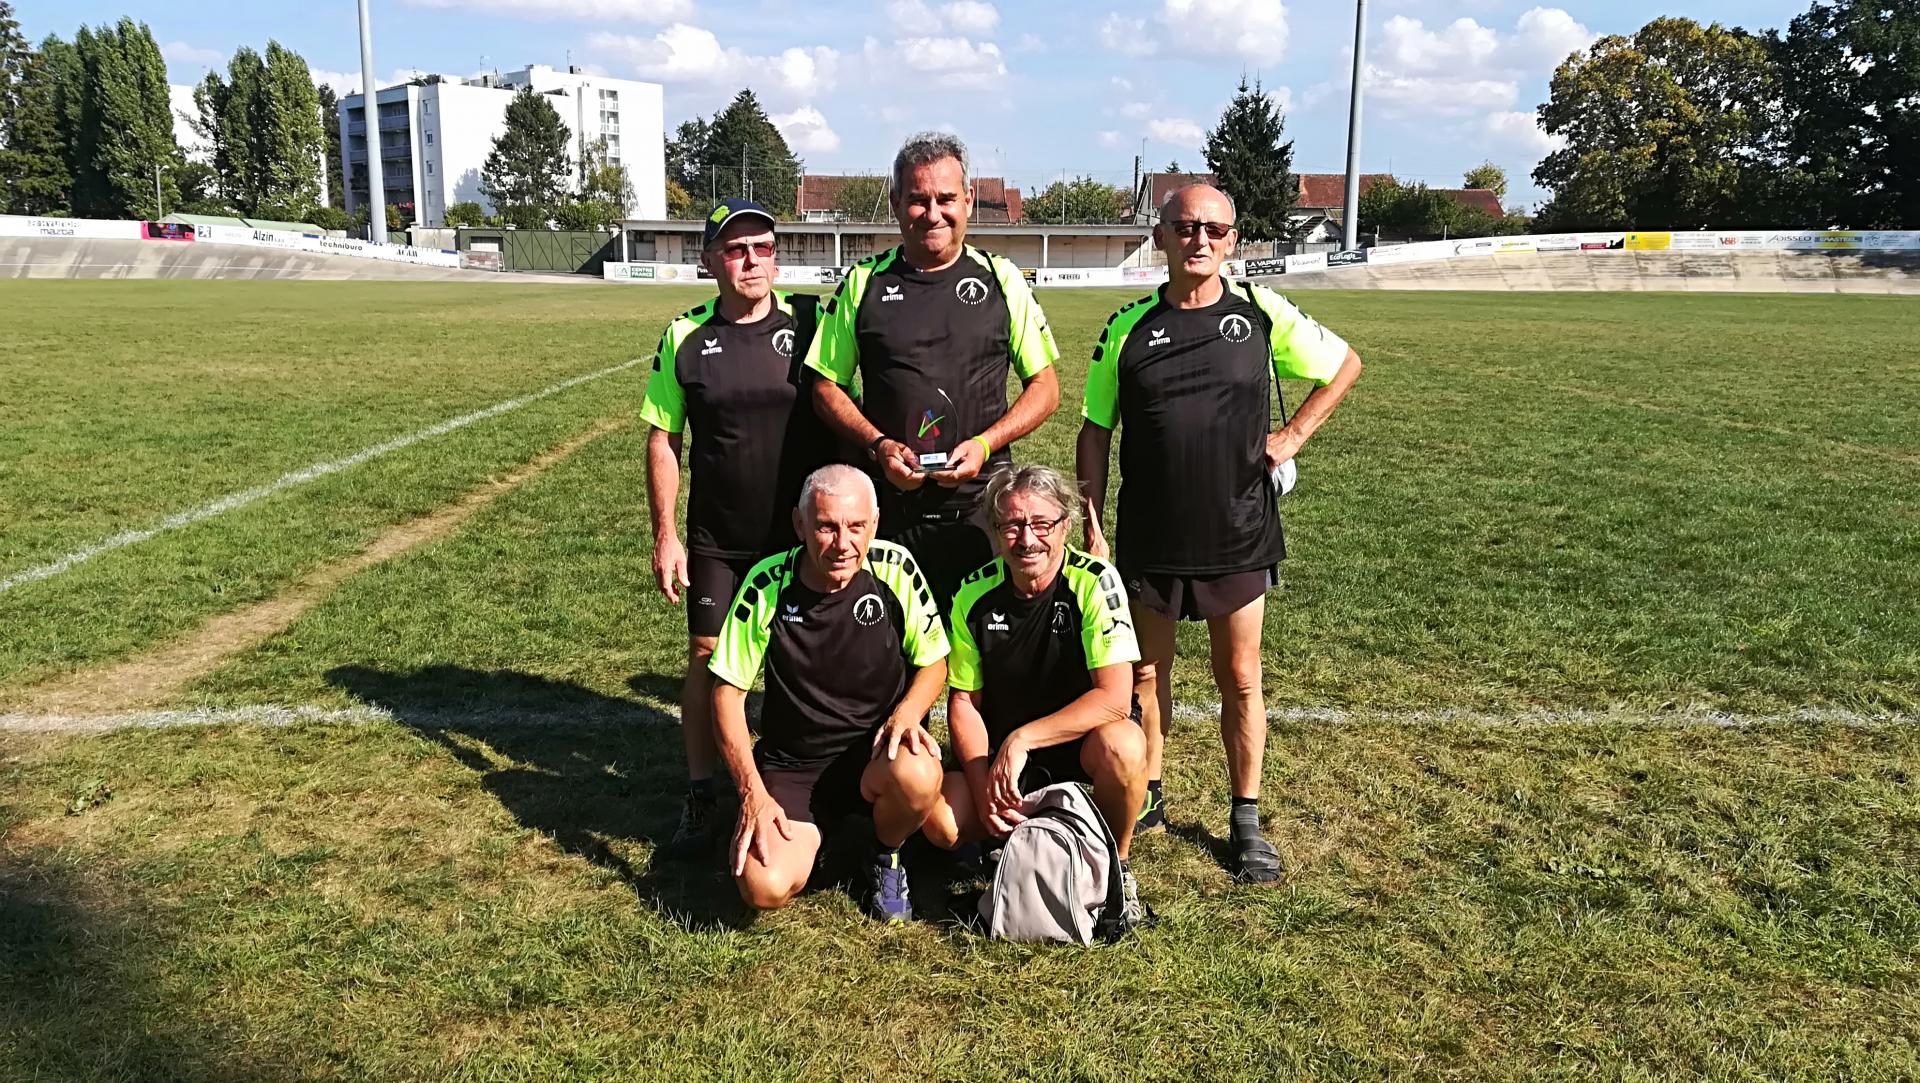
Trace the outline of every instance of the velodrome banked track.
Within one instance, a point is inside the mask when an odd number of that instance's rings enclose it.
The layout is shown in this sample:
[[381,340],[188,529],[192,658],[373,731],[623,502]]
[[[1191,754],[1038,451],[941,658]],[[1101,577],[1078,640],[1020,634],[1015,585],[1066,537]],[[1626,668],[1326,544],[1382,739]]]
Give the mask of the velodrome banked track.
[[1645,252],[1615,251],[1513,252],[1459,259],[1345,267],[1270,277],[1262,280],[1284,290],[1320,288],[1341,289],[1444,290],[1575,292],[1622,291],[1890,294],[1920,296],[1920,252]]
[[578,275],[535,275],[413,265],[358,257],[235,245],[166,243],[153,241],[28,237],[0,237],[0,278],[93,279],[240,279],[425,281],[591,283],[599,279]]

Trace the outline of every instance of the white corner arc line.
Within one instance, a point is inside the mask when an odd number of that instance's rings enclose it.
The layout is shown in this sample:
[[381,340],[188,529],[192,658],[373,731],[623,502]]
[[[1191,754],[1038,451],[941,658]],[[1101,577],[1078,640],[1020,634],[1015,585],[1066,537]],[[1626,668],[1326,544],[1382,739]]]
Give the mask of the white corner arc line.
[[281,476],[272,482],[221,497],[204,505],[174,514],[148,528],[122,532],[45,564],[23,570],[0,581],[0,594],[25,584],[50,578],[96,557],[229,512],[285,490],[334,474],[431,438],[504,414],[574,387],[652,361],[651,355],[564,380],[529,394],[462,415],[361,450],[342,458],[309,466]]

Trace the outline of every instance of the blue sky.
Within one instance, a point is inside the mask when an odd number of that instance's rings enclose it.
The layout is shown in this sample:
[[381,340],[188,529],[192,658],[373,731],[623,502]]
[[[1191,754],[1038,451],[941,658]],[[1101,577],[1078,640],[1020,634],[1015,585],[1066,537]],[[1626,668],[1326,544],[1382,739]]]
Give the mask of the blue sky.
[[[1202,132],[1216,122],[1244,70],[1283,99],[1299,171],[1339,172],[1344,166],[1353,5],[1343,0],[787,0],[373,0],[376,69],[384,81],[415,70],[461,73],[569,63],[666,84],[668,123],[711,113],[743,85],[754,86],[812,172],[881,172],[904,134],[924,128],[949,128],[969,143],[981,173],[1002,174],[1032,191],[1063,172],[1127,184],[1144,139],[1148,167],[1200,168]],[[1362,167],[1440,186],[1458,185],[1462,172],[1485,159],[1506,167],[1514,185],[1508,202],[1530,206],[1542,197],[1527,175],[1548,147],[1530,117],[1558,60],[1600,34],[1628,33],[1662,13],[1760,28],[1783,26],[1808,0],[1608,0],[1372,0],[1369,6],[1369,78]],[[355,0],[257,0],[240,4],[145,0],[14,0],[23,28],[33,39],[128,15],[149,24],[168,57],[172,82],[192,83],[242,44],[261,48],[270,36],[303,54],[321,79],[357,88],[358,50]]]

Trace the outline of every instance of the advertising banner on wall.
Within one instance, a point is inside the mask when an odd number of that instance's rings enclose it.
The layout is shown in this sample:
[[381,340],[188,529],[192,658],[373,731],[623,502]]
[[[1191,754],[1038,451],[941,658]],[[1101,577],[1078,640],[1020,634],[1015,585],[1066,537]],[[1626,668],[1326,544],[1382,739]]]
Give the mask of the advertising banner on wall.
[[1325,270],[1328,265],[1327,253],[1315,253],[1292,255],[1285,257],[1285,264],[1288,274]]
[[1672,246],[1673,233],[1668,232],[1630,232],[1625,235],[1624,249],[1634,251],[1660,251],[1669,250]]
[[143,237],[142,223],[135,221],[119,221],[50,217],[14,216],[0,216],[0,236],[69,238],[78,239],[113,239],[136,240]]
[[1284,274],[1286,270],[1286,261],[1285,257],[1248,259],[1244,265],[1245,274],[1250,277],[1255,277]]
[[150,240],[185,242],[195,241],[195,227],[189,224],[168,222],[154,222],[149,221],[141,223],[142,238]]
[[1368,251],[1364,249],[1355,249],[1325,254],[1328,268],[1365,264],[1368,259]]

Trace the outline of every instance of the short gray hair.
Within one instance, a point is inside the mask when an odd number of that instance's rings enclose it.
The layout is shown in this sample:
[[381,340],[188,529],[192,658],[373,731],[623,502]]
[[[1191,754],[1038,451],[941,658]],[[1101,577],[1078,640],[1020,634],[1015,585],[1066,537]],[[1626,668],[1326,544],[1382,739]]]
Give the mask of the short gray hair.
[[969,173],[969,160],[965,144],[957,137],[948,133],[936,131],[923,131],[909,137],[896,154],[893,165],[891,195],[898,197],[906,187],[905,177],[909,170],[951,157],[959,163],[962,174],[962,184],[964,189]]
[[804,479],[797,507],[804,512],[814,509],[817,494],[822,492],[838,495],[851,493],[864,495],[871,506],[878,510],[877,492],[870,476],[864,472],[846,464],[831,464],[815,470]]
[[997,531],[1004,521],[1006,504],[1015,494],[1030,493],[1055,502],[1067,517],[1064,527],[1070,531],[1078,526],[1080,514],[1080,496],[1076,484],[1059,471],[1037,463],[1006,467],[994,473],[982,498],[989,526]]

